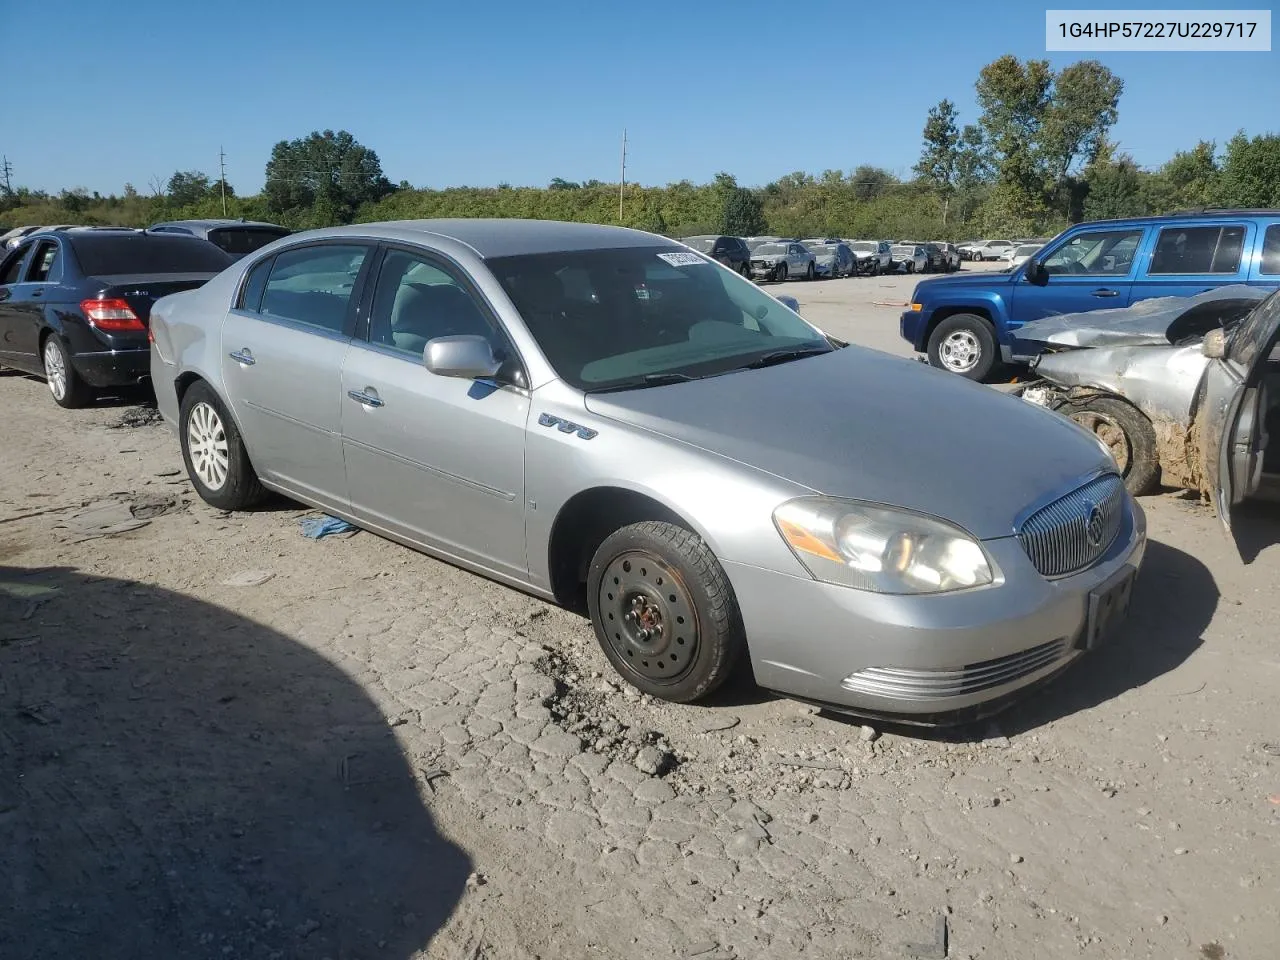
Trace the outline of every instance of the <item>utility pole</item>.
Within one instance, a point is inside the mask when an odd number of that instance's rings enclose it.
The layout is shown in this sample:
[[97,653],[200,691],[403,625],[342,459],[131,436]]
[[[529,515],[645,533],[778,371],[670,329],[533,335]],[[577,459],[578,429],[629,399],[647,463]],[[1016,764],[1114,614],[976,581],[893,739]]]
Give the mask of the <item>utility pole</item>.
[[12,177],[12,166],[5,155],[0,166],[0,177],[2,175],[4,192],[6,196],[12,196],[11,175]]
[[623,205],[625,180],[627,142],[626,131],[624,127],[622,141],[621,164],[621,169],[619,195],[619,210],[618,219],[621,224],[623,220]]
[[222,208],[222,214],[225,219],[227,215],[226,196],[225,161],[225,152],[220,145],[220,181]]

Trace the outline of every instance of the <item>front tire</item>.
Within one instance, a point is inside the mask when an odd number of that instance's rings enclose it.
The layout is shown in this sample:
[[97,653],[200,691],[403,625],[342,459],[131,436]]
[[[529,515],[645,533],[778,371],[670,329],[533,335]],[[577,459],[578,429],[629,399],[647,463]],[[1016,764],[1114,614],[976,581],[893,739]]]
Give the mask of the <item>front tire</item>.
[[775,281],[780,282],[785,282],[788,278],[788,268],[786,263],[780,263],[775,271]]
[[928,343],[928,358],[932,366],[978,381],[985,379],[990,373],[996,363],[996,347],[994,331],[989,322],[975,314],[956,314],[943,320],[930,335]]
[[811,261],[807,266],[805,276],[805,280],[811,281],[815,279],[816,271],[815,264]]
[[183,397],[178,421],[182,453],[189,477],[197,493],[210,505],[223,510],[244,510],[262,501],[266,494],[251,463],[236,424],[215,392],[204,382],[192,384]]
[[666,522],[644,521],[621,528],[604,540],[591,561],[588,577],[588,608],[597,639],[605,656],[624,679],[640,691],[668,701],[686,703],[705,698],[730,678],[747,644],[738,604],[723,569],[702,539],[686,529]]
[[1140,496],[1153,492],[1158,485],[1159,461],[1155,432],[1152,423],[1142,412],[1123,400],[1107,397],[1096,397],[1072,406],[1066,411],[1072,420],[1094,433],[1110,448],[1123,477],[1126,487],[1133,496]]
[[44,370],[44,376],[52,397],[57,404],[68,409],[81,408],[93,400],[93,391],[75,371],[68,351],[56,332],[51,332],[47,336],[42,348],[42,358]]

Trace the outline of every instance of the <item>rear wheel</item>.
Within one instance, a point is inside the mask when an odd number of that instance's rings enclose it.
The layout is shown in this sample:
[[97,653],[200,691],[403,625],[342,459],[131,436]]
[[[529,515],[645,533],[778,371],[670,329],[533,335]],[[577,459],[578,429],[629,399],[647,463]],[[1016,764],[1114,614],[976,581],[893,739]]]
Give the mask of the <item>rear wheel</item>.
[[991,371],[996,361],[996,348],[994,332],[989,322],[975,314],[956,314],[945,319],[933,330],[928,342],[928,357],[931,365],[976,381],[982,381]]
[[85,406],[93,397],[93,391],[79,376],[72,365],[69,353],[57,333],[51,332],[47,336],[42,348],[42,358],[45,378],[54,401],[63,407],[71,409]]
[[1156,489],[1159,473],[1159,460],[1154,428],[1150,420],[1140,411],[1125,401],[1107,397],[1097,397],[1068,408],[1070,418],[1096,435],[1109,447],[1124,479],[1126,488],[1135,496],[1147,494]]
[[676,702],[692,702],[708,696],[730,676],[747,645],[737,601],[720,564],[698,535],[668,522],[646,521],[626,526],[606,538],[591,561],[588,578],[588,609],[602,651],[620,675],[636,688],[655,697]]
[[183,397],[179,416],[181,449],[189,477],[198,494],[209,504],[222,510],[240,510],[254,506],[264,498],[266,493],[250,461],[237,427],[219,398],[207,384],[200,382],[192,385]]

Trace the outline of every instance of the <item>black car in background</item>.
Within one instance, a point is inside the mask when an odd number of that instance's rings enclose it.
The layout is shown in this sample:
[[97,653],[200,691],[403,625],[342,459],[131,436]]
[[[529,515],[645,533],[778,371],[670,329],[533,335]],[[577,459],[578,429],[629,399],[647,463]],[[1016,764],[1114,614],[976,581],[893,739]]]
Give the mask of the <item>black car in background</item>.
[[213,243],[236,259],[292,233],[290,229],[276,224],[228,219],[170,221],[154,224],[148,228],[148,232],[195,236]]
[[921,244],[925,252],[927,259],[926,272],[945,272],[948,268],[948,256],[939,244],[932,242],[926,242]]
[[680,238],[680,242],[705,255],[709,256],[744,276],[750,276],[750,251],[745,241],[740,237],[707,235]]
[[149,374],[148,320],[152,303],[164,295],[198,287],[234,262],[234,258],[214,245],[191,236],[153,234],[134,229],[81,227],[57,232],[38,232],[25,237],[16,248],[0,257],[0,365],[45,378],[55,402],[70,409],[92,401],[96,388],[121,387],[145,382]]

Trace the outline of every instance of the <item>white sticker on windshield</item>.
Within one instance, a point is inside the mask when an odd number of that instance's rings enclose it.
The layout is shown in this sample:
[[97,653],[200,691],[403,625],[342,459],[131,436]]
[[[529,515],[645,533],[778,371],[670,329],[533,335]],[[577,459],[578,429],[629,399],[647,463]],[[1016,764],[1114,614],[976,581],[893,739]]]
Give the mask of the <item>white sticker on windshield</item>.
[[657,255],[662,260],[673,266],[686,266],[704,264],[708,262],[695,253],[675,252],[669,253],[661,253]]

